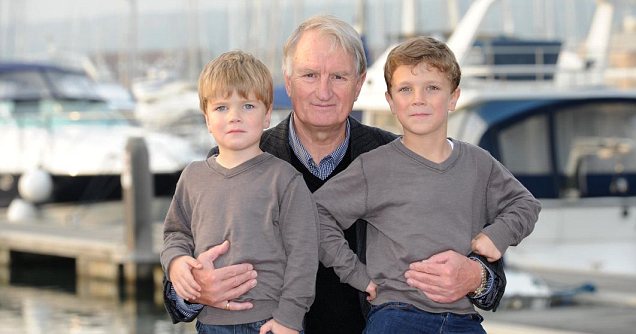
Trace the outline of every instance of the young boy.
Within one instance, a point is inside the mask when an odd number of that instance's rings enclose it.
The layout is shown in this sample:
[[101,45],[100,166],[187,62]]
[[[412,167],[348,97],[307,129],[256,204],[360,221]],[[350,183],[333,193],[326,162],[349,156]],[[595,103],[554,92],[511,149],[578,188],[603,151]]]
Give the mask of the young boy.
[[277,333],[297,333],[302,330],[303,318],[313,301],[318,260],[317,214],[314,203],[301,174],[287,163],[261,151],[259,144],[262,131],[269,126],[273,96],[273,85],[271,75],[265,65],[251,55],[238,51],[223,54],[206,65],[199,78],[200,105],[209,131],[215,139],[220,153],[203,161],[196,161],[187,166],[182,173],[164,224],[164,247],[161,253],[161,263],[178,295],[187,300],[194,296],[197,285],[191,273],[192,269],[204,266],[194,258],[212,246],[229,242],[231,246],[228,252],[216,259],[214,266],[224,266],[240,263],[252,263],[258,274],[258,285],[234,302],[251,302],[252,308],[241,311],[230,311],[230,301],[216,307],[205,306],[198,316],[196,327],[199,333],[255,333],[271,331]]
[[[456,332],[485,333],[481,325],[481,318],[467,298],[448,304],[436,303],[408,284],[404,274],[411,262],[449,249],[467,255],[471,250],[471,240],[475,237],[476,249],[493,259],[501,256],[509,245],[516,245],[533,230],[541,205],[500,163],[482,149],[447,137],[447,113],[454,110],[459,95],[460,69],[451,50],[444,44],[432,38],[420,37],[402,43],[391,51],[385,65],[386,97],[392,112],[403,126],[403,136],[388,144],[360,156],[343,172],[333,178],[314,194],[320,218],[320,259],[325,266],[332,267],[342,280],[361,291],[368,291],[372,306],[364,333],[439,333]],[[342,232],[360,218],[367,220],[367,262],[365,267],[347,245]]]

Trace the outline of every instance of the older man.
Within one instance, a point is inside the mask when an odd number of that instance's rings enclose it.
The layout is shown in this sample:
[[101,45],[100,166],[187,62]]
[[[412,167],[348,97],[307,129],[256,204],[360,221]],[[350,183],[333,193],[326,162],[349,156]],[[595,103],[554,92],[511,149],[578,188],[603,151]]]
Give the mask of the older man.
[[[293,111],[287,119],[263,134],[260,145],[262,149],[290,163],[303,174],[308,187],[313,192],[322,186],[329,178],[343,170],[359,155],[385,144],[396,138],[394,134],[361,124],[349,115],[365,79],[367,65],[360,37],[350,25],[332,16],[315,16],[301,23],[288,39],[284,47],[283,66],[286,90],[291,99]],[[492,265],[475,257],[470,258],[452,251],[446,251],[423,261],[412,263],[405,276],[408,283],[436,302],[447,303],[468,296],[479,308],[492,309],[496,307],[505,287],[505,279],[500,262]],[[193,273],[199,285],[199,293],[186,302],[176,296],[168,280],[165,286],[166,306],[174,321],[188,321],[194,318],[198,309],[204,304],[240,311],[251,307],[251,303],[233,301],[257,284],[257,274],[251,264],[239,264],[217,269],[194,269]],[[309,334],[318,333],[361,333],[364,327],[364,317],[367,305],[363,296],[350,286],[340,283],[333,270],[320,266],[317,275],[316,298],[305,319],[305,332]],[[364,262],[365,255],[366,226],[364,221],[359,221],[344,233],[349,245]],[[227,245],[215,247],[200,255],[199,260],[210,262],[227,251]]]

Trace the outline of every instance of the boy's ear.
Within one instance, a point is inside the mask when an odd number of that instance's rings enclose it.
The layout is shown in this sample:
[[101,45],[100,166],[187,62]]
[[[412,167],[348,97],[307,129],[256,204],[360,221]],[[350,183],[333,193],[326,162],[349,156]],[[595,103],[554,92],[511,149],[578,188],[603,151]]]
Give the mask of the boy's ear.
[[391,113],[395,115],[396,114],[394,110],[394,106],[393,102],[392,97],[388,91],[385,92],[385,97],[387,101],[389,104]]
[[452,94],[451,92],[451,98],[449,102],[448,109],[450,111],[455,111],[456,105],[458,100],[460,96],[461,91],[459,87],[458,86]]
[[272,110],[272,106],[270,106],[266,112],[263,122],[263,129],[265,129],[269,128],[271,120]]
[[208,132],[210,132],[210,126],[208,116],[209,115],[205,112],[203,112],[204,118],[206,125],[207,129],[208,127]]

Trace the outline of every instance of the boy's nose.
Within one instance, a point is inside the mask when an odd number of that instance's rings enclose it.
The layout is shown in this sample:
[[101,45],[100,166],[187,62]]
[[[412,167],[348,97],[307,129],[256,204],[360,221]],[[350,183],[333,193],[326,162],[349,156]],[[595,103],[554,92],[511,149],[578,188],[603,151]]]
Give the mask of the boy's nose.
[[229,111],[228,116],[230,122],[232,123],[239,122],[242,120],[238,111]]
[[417,89],[415,90],[414,91],[414,101],[412,101],[416,104],[425,104],[427,96],[426,97],[426,92],[425,90]]

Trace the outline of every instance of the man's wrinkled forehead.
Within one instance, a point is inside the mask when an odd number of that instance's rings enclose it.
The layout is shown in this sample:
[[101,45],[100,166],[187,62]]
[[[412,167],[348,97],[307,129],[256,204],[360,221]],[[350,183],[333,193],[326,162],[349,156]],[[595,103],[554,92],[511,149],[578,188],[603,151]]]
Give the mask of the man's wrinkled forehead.
[[[315,30],[310,30],[303,33],[294,51],[294,55],[292,58],[296,61],[306,63],[312,53],[315,53],[321,51],[332,54],[334,57],[332,59],[341,59],[338,63],[341,72],[356,72],[356,68],[355,55],[348,51],[340,41],[332,34]],[[326,41],[327,48],[322,47],[319,51],[316,46],[319,42],[322,43]]]

